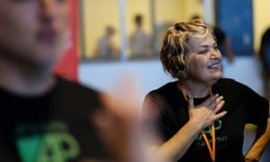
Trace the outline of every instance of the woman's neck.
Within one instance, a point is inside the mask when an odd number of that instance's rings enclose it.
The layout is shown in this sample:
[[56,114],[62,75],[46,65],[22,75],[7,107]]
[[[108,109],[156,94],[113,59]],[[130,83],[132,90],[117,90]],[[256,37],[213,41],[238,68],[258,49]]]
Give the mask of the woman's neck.
[[206,85],[201,83],[194,82],[189,80],[185,81],[178,81],[178,87],[182,92],[185,95],[189,95],[194,98],[201,98],[205,97],[209,94],[211,90],[211,86]]

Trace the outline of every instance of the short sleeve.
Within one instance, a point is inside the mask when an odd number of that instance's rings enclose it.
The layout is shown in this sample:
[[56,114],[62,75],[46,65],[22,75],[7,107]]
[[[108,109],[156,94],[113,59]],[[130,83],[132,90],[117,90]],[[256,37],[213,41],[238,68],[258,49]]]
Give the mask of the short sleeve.
[[145,132],[149,135],[159,140],[164,141],[165,139],[164,130],[165,132],[166,127],[163,120],[163,111],[165,103],[162,97],[158,94],[154,92],[152,92],[145,96],[143,106],[142,117],[143,127]]
[[263,97],[258,94],[248,87],[244,85],[242,85],[241,88],[241,96],[242,94],[245,100],[246,100],[248,113],[247,122],[250,123],[257,125],[262,125],[266,123],[267,119],[269,116],[269,101]]

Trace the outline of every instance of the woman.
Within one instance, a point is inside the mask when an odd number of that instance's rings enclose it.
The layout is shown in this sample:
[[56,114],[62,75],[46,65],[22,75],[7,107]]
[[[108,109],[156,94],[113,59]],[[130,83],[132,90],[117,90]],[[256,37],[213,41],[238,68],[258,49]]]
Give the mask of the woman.
[[[269,105],[268,101],[257,94],[246,86],[231,79],[222,79],[221,64],[221,54],[217,46],[216,41],[210,28],[199,19],[196,19],[189,22],[178,23],[168,29],[163,42],[163,46],[160,54],[160,58],[164,68],[171,76],[177,79],[177,81],[169,83],[157,89],[152,91],[146,96],[144,104],[144,115],[148,117],[143,120],[148,123],[152,123],[151,139],[156,139],[159,142],[151,143],[156,158],[161,161],[196,162],[229,162],[258,161],[265,147],[269,140],[270,132]],[[258,126],[259,130],[265,133],[258,134],[258,138],[245,156],[242,153],[244,128],[246,123],[252,123]],[[147,113],[155,114],[152,116]]]

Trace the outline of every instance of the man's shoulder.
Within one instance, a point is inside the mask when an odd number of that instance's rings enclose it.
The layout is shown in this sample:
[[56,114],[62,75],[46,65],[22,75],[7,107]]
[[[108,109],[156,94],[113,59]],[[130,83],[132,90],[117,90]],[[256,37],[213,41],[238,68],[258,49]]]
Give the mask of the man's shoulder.
[[98,98],[100,97],[102,93],[92,87],[86,86],[82,84],[77,81],[70,80],[62,77],[58,77],[57,76],[58,80],[57,88],[60,93],[65,93],[66,95],[73,96],[75,98],[81,97],[82,98],[86,97],[87,98],[89,97],[93,98]]

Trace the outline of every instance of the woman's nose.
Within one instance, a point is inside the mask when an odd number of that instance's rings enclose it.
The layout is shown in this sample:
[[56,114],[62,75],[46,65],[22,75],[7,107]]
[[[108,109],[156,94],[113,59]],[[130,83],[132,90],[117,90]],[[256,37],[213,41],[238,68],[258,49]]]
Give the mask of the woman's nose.
[[221,56],[220,51],[217,49],[212,49],[210,52],[210,59],[219,59]]

